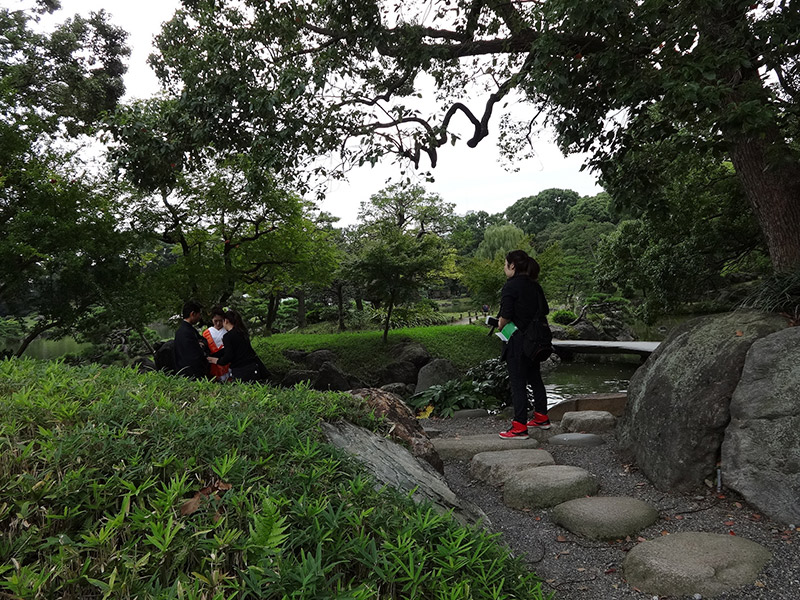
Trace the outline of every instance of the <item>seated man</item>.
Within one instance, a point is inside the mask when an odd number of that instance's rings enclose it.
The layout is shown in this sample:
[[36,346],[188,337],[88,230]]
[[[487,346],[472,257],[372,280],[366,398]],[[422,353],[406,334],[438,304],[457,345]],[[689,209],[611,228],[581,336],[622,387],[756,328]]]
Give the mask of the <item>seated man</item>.
[[207,364],[203,339],[194,327],[201,319],[201,305],[193,301],[188,301],[183,306],[182,313],[183,319],[175,335],[174,345],[175,367],[178,374],[191,379],[201,379],[207,377]]

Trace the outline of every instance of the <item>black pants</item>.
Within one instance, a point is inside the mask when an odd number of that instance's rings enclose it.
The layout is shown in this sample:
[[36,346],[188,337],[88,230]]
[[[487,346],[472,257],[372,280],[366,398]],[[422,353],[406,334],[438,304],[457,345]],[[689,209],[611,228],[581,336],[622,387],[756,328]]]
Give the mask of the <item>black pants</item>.
[[543,414],[547,414],[547,399],[545,387],[541,376],[540,363],[532,360],[525,356],[523,352],[522,336],[517,332],[511,338],[507,344],[503,354],[508,366],[513,408],[514,408],[514,421],[527,424],[528,418],[527,414],[529,405],[527,388],[529,384],[533,392],[534,411]]
[[230,372],[232,381],[251,382],[258,382],[265,381],[268,375],[263,365],[259,362],[257,363],[251,363],[236,367],[231,367]]

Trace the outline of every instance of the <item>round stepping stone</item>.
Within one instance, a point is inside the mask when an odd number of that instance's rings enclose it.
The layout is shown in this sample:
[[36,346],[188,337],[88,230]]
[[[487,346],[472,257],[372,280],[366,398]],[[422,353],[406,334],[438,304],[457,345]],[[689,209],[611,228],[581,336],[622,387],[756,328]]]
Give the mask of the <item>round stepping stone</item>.
[[575,499],[558,505],[551,512],[552,520],[572,532],[590,539],[607,540],[623,538],[655,523],[659,515],[658,511],[651,505],[643,501],[628,497],[619,497],[601,496]]
[[574,411],[565,413],[561,421],[561,428],[568,432],[601,432],[613,430],[616,425],[616,417],[607,411],[585,410],[587,411]]
[[584,469],[575,466],[557,465],[552,465],[527,469],[519,472],[513,477],[507,479],[504,486],[504,504],[512,508],[522,509],[527,508],[549,508],[573,499],[596,493],[599,488],[599,484],[593,475]]
[[587,433],[564,433],[560,434],[554,435],[548,439],[548,442],[555,445],[559,445],[585,447],[592,447],[601,445],[605,443],[602,437],[595,434]]
[[503,483],[510,477],[527,468],[531,468],[554,464],[554,459],[547,451],[538,449],[513,449],[507,450],[480,453],[475,455],[470,464],[470,472],[472,476],[481,481],[497,486]]
[[494,433],[485,435],[465,436],[458,438],[439,438],[431,440],[437,452],[442,460],[471,460],[473,456],[482,452],[515,449],[534,449],[539,447],[540,443],[536,439],[530,438],[526,440],[516,439],[503,439]]
[[771,553],[759,544],[736,536],[693,532],[668,535],[639,544],[628,553],[623,563],[624,576],[629,584],[648,594],[672,597],[699,594],[703,597],[712,597],[741,586],[753,583],[761,570],[771,557]]

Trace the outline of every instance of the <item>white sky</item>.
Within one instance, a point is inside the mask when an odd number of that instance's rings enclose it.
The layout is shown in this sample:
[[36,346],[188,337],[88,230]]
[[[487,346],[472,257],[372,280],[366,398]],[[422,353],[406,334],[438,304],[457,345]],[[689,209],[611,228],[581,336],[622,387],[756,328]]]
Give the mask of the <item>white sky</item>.
[[[428,191],[438,193],[444,200],[455,204],[457,213],[484,210],[491,214],[500,212],[522,197],[530,196],[549,188],[571,189],[582,195],[593,195],[602,191],[593,175],[579,170],[585,158],[576,154],[565,158],[551,141],[543,139],[535,143],[536,158],[520,162],[518,172],[510,173],[500,166],[494,136],[490,135],[474,149],[469,149],[463,141],[456,145],[439,149],[439,164],[432,172],[436,182],[422,184]],[[53,16],[59,22],[76,13],[85,14],[102,9],[112,14],[112,22],[130,32],[128,43],[132,51],[126,78],[127,98],[144,98],[158,91],[158,81],[145,61],[152,50],[153,37],[158,33],[163,22],[169,19],[180,4],[178,0],[61,0],[62,9]],[[359,205],[385,186],[387,179],[399,180],[401,167],[388,161],[373,168],[365,167],[351,171],[347,182],[334,182],[320,208],[341,218],[340,225],[355,223]],[[14,0],[0,0],[0,4],[14,8],[27,3]],[[486,100],[480,99],[475,109],[481,108]],[[494,117],[495,129],[500,115]],[[423,163],[421,171],[429,170]]]

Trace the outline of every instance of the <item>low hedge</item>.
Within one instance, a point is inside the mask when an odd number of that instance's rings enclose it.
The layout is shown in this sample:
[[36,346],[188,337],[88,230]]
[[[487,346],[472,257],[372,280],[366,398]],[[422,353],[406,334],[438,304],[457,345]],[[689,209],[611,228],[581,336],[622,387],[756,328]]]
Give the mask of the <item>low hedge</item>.
[[541,598],[540,581],[518,560],[511,557],[494,536],[461,525],[376,484],[356,465],[322,441],[318,421],[343,417],[373,428],[378,426],[359,401],[348,395],[316,392],[300,387],[284,391],[268,387],[191,382],[157,373],[142,375],[128,368],[72,367],[57,362],[2,360],[0,366],[0,595],[16,598],[260,599],[389,598]]

